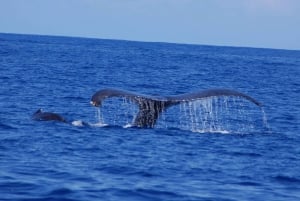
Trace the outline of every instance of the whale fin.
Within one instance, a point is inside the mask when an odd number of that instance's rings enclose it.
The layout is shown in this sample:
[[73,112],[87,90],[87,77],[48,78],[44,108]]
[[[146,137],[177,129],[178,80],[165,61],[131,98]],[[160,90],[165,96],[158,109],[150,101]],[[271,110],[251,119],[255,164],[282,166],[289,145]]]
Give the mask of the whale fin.
[[35,115],[41,113],[42,113],[42,109],[41,108],[37,110],[33,115]]
[[157,120],[161,112],[162,112],[172,105],[176,105],[184,102],[188,102],[200,99],[217,96],[232,96],[241,97],[246,99],[252,102],[258,106],[261,106],[261,104],[253,98],[245,94],[233,90],[223,89],[213,89],[201,91],[200,92],[188,93],[181,95],[171,96],[163,98],[161,97],[155,97],[143,95],[117,89],[104,89],[98,91],[92,96],[91,100],[91,104],[97,107],[100,106],[103,100],[110,97],[123,97],[128,99],[137,104],[139,108],[139,111],[135,118],[134,122],[134,126],[141,127],[150,127],[150,128],[154,127]]

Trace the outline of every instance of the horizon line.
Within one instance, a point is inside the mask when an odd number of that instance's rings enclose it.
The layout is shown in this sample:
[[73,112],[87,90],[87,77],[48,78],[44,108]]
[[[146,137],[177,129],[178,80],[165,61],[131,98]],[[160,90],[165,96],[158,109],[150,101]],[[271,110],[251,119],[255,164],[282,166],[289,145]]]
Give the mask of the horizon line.
[[71,35],[49,34],[29,33],[24,33],[4,32],[0,32],[0,34],[22,35],[40,36],[43,37],[57,37],[76,38],[86,39],[103,40],[107,40],[124,41],[142,43],[157,43],[166,44],[183,45],[202,46],[222,47],[229,48],[240,48],[259,49],[274,50],[293,51],[300,51],[300,49],[294,49],[278,48],[264,47],[244,46],[233,45],[215,44],[206,44],[192,43],[176,42],[160,41],[144,40],[146,41],[130,39],[110,38],[102,38],[94,36]]

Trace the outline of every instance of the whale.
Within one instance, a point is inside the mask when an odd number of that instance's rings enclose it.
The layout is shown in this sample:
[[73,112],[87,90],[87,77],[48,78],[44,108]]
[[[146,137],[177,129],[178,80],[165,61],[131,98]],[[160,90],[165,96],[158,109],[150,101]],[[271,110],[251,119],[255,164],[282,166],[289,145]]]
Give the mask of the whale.
[[56,113],[48,112],[43,112],[42,109],[39,109],[31,116],[32,120],[41,121],[56,121],[73,125],[74,126],[81,127],[86,126],[90,126],[90,124],[84,121],[80,120],[68,121],[63,117],[60,115]]
[[92,95],[90,103],[96,107],[101,107],[103,101],[108,98],[113,97],[120,97],[125,98],[133,102],[138,106],[139,110],[134,120],[133,126],[140,127],[144,127],[153,128],[155,125],[158,118],[161,113],[171,106],[202,99],[211,97],[230,96],[238,97],[243,98],[251,102],[259,107],[262,107],[262,104],[255,99],[250,96],[235,90],[227,89],[210,89],[178,95],[161,97],[159,96],[153,96],[145,95],[123,90],[111,88],[106,88],[98,91]]
[[67,121],[60,115],[55,113],[49,112],[43,112],[42,109],[38,109],[32,116],[33,121],[34,120],[41,121],[57,121],[65,123],[67,123]]

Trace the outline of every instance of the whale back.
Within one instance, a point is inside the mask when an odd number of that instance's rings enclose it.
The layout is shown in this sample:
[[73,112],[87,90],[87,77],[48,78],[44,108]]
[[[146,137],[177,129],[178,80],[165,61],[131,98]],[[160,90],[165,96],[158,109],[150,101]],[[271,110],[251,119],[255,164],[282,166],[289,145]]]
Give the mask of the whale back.
[[34,120],[41,121],[56,121],[65,122],[65,123],[67,122],[63,117],[58,114],[49,112],[44,112],[40,109],[39,109],[32,115],[32,119]]

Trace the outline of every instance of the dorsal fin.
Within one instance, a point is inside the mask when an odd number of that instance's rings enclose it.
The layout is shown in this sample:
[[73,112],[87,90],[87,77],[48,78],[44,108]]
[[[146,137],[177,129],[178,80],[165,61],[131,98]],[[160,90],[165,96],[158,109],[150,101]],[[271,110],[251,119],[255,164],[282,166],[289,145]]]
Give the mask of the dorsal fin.
[[37,114],[42,113],[42,109],[41,108],[37,110],[34,114]]

